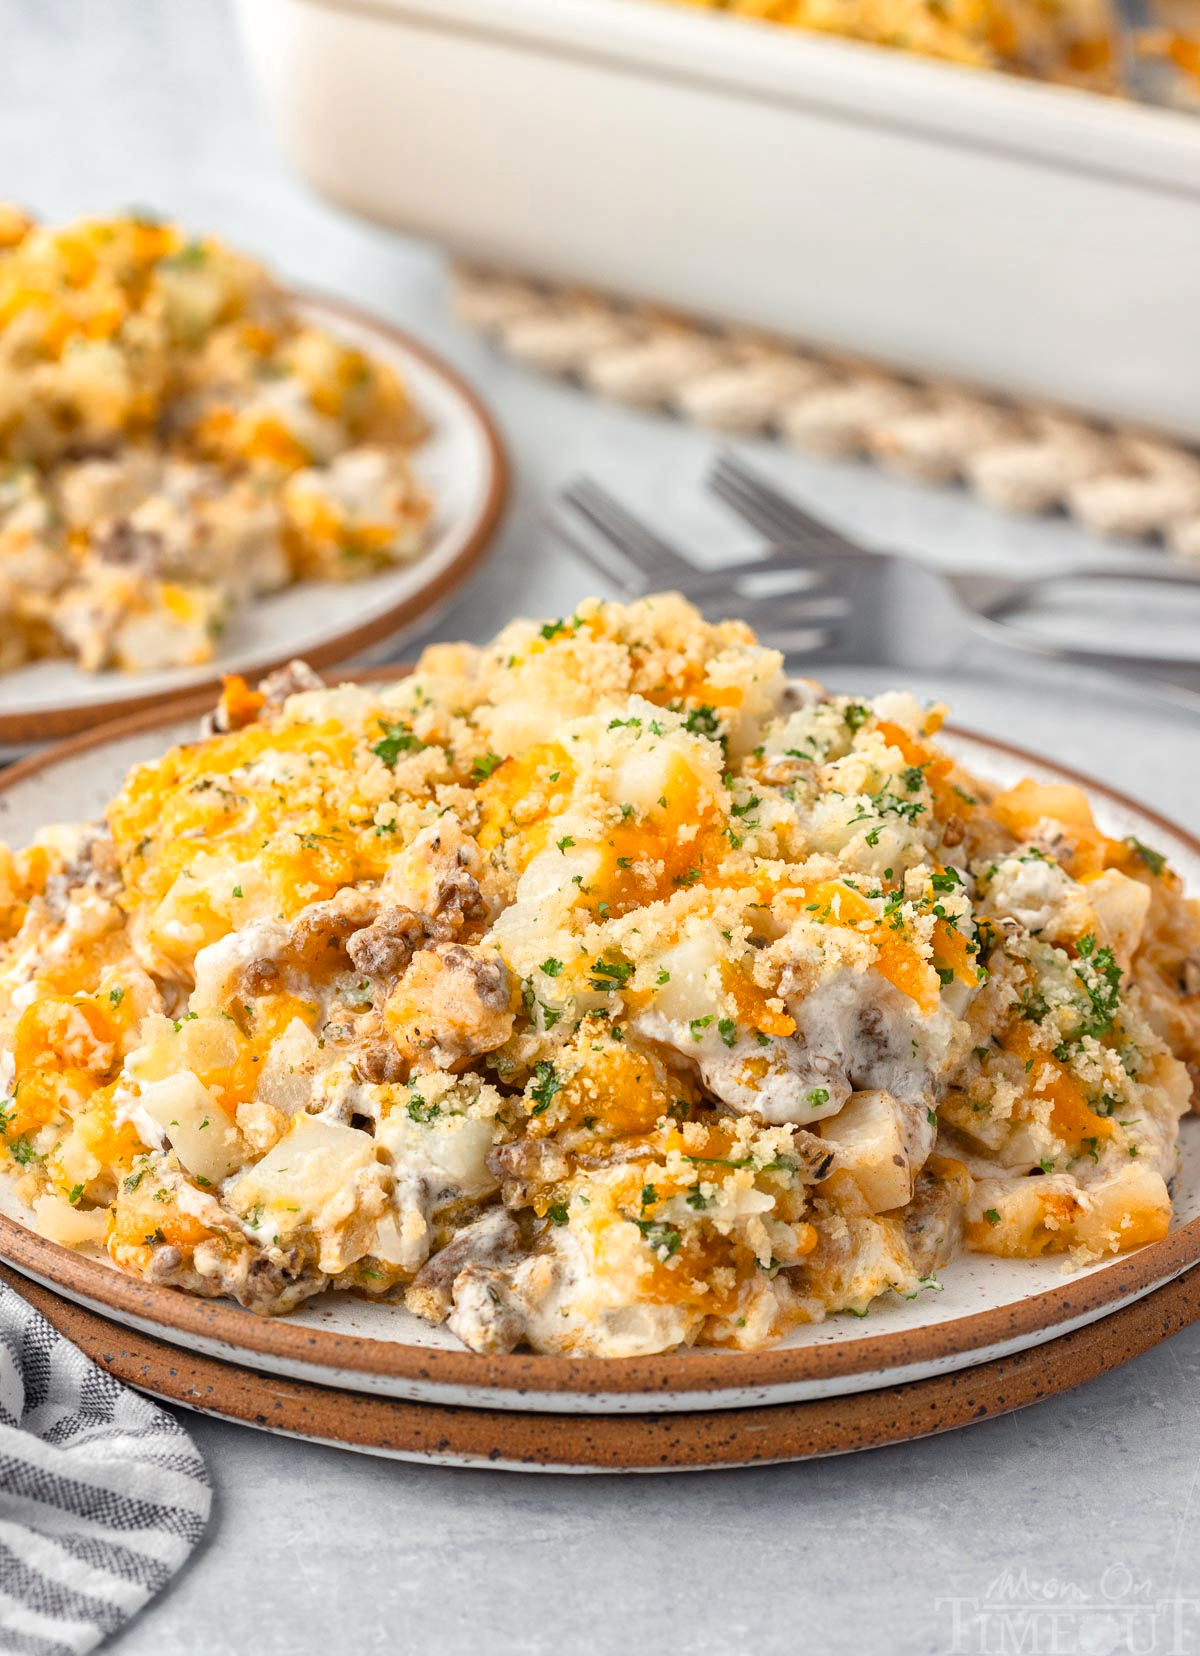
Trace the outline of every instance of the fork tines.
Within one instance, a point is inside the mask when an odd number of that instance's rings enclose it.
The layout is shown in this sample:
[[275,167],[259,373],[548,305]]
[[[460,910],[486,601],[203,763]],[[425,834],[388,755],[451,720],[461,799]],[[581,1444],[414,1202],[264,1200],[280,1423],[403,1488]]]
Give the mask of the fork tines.
[[860,550],[850,539],[806,511],[732,454],[719,455],[707,477],[708,487],[745,520],[765,534],[773,543],[826,552],[853,551]]
[[710,620],[736,614],[757,628],[764,642],[792,655],[808,657],[827,653],[838,645],[848,602],[831,575],[828,549],[807,560],[792,550],[785,558],[778,553],[712,568],[701,568],[592,479],[581,478],[562,491],[551,525],[562,540],[608,578],[619,582],[630,596],[665,584],[684,592]]
[[677,584],[697,572],[697,566],[594,480],[584,477],[567,486],[560,497],[585,519],[638,569],[651,586],[665,580]]

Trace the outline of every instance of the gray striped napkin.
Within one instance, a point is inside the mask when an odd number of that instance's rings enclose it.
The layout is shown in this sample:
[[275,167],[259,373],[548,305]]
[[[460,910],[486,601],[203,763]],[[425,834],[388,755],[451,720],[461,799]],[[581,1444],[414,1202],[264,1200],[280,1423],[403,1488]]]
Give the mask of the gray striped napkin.
[[204,1531],[212,1502],[205,1465],[184,1430],[164,1410],[126,1387],[84,1356],[16,1293],[0,1283],[0,1650],[27,1656],[78,1656],[121,1627],[184,1563]]

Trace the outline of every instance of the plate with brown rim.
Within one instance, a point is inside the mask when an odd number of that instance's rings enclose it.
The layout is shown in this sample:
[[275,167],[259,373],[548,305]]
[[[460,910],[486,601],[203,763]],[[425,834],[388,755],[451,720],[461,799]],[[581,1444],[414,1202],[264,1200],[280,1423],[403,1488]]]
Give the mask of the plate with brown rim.
[[378,655],[433,619],[456,596],[484,560],[506,503],[510,473],[494,420],[465,380],[405,332],[336,299],[294,294],[301,317],[384,362],[400,376],[430,423],[430,433],[412,454],[413,468],[435,497],[435,511],[426,546],[417,560],[353,582],[305,581],[244,604],[232,617],[213,660],[203,665],[139,673],[108,670],[89,674],[67,659],[43,659],[0,674],[0,750],[10,752],[93,728],[102,722],[218,686],[222,674],[237,672],[253,679],[299,654],[317,668]]
[[[124,1275],[102,1258],[68,1250],[30,1230],[14,1193],[0,1182],[0,1256],[23,1275],[110,1319],[201,1354],[288,1379],[417,1402],[530,1412],[616,1414],[744,1408],[845,1396],[922,1380],[1013,1355],[1095,1322],[1163,1286],[1200,1261],[1200,1120],[1184,1119],[1172,1228],[1163,1240],[1079,1270],[1065,1267],[1062,1259],[1012,1260],[965,1254],[940,1271],[937,1286],[908,1301],[891,1296],[877,1302],[865,1319],[840,1316],[796,1330],[772,1349],[743,1354],[704,1348],[647,1357],[608,1359],[519,1353],[482,1357],[395,1305],[328,1292],[283,1318],[261,1318],[226,1300],[205,1300]],[[0,775],[0,837],[19,845],[47,823],[99,816],[130,767],[193,735],[210,698],[199,695],[186,704],[130,717],[42,752]],[[1082,784],[1089,791],[1102,829],[1116,837],[1134,835],[1166,854],[1192,890],[1200,889],[1200,838],[1098,781],[993,739],[948,727],[945,743],[965,765],[1007,786],[1023,777]],[[346,675],[364,681],[384,681],[403,669]]]
[[160,1399],[236,1424],[370,1455],[445,1466],[581,1474],[697,1471],[795,1461],[867,1450],[946,1432],[1041,1402],[1118,1367],[1200,1319],[1200,1271],[1193,1270],[1095,1323],[1003,1358],[882,1390],[786,1405],[664,1413],[591,1415],[453,1407],[368,1395],[272,1375],[213,1359],[106,1320],[0,1267],[0,1281],[16,1289],[63,1334],[116,1378]]

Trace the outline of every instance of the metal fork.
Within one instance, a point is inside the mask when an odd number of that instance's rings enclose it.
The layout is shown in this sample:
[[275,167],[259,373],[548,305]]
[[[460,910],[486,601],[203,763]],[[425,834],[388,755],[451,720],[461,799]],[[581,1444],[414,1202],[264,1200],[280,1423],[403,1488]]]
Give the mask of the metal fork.
[[[861,553],[876,557],[893,556],[868,550],[818,519],[732,455],[720,455],[708,475],[707,486],[749,524],[761,531],[778,550],[762,562],[781,569],[794,565],[796,552],[809,550]],[[966,572],[937,572],[967,608],[980,617],[993,620],[1024,607],[1028,599],[1049,586],[1073,582],[1128,580],[1186,587],[1200,594],[1200,570],[1141,559],[1051,569],[1032,577],[1012,577]],[[1128,653],[1121,658],[1145,664],[1147,656]],[[1200,667],[1200,655],[1184,658],[1184,664]],[[1105,662],[1113,660],[1112,653],[1102,652]]]
[[[732,455],[721,455],[709,474],[708,487],[746,521],[764,533],[776,549],[759,563],[761,569],[785,570],[814,558],[864,557],[888,564],[903,593],[921,602],[920,584],[936,583],[959,625],[1003,648],[1066,663],[1144,676],[1157,691],[1168,687],[1172,700],[1182,691],[1187,705],[1194,708],[1200,687],[1200,652],[1182,656],[1165,656],[1064,643],[1017,627],[1003,618],[1019,613],[1031,597],[1052,586],[1122,581],[1185,588],[1200,602],[1200,569],[1149,562],[1143,559],[1051,569],[1029,578],[936,570],[895,554],[870,552],[818,519]],[[900,625],[912,626],[910,603]]]
[[[583,477],[563,491],[549,520],[555,534],[609,582],[615,582],[628,597],[668,588],[682,591],[712,620],[736,613],[756,627],[762,641],[794,657],[827,659],[852,600],[806,560],[802,567],[793,560],[783,579],[784,591],[769,601],[780,580],[776,555],[705,571],[595,482]],[[769,583],[766,591],[753,589],[758,575]]]
[[582,478],[564,491],[554,523],[560,535],[598,569],[633,595],[669,585],[683,591],[707,614],[735,612],[756,627],[763,640],[807,666],[847,661],[916,668],[945,665],[962,657],[975,637],[1025,654],[1091,667],[1135,673],[1145,689],[1200,712],[1200,657],[1164,658],[1061,644],[1002,621],[1040,587],[1066,580],[1098,581],[1128,578],[1187,586],[1200,597],[1200,572],[1114,563],[1050,572],[1031,579],[937,571],[901,555],[868,551],[810,514],[741,464],[723,456],[708,480],[715,493],[775,544],[768,554],[715,568],[701,568],[593,481]]

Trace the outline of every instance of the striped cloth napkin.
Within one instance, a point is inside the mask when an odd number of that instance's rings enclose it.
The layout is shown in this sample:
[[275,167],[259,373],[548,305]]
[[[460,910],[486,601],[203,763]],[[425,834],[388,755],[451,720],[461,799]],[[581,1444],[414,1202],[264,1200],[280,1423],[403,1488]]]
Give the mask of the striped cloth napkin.
[[205,1466],[187,1434],[164,1410],[126,1387],[83,1355],[15,1292],[0,1283],[0,1651],[27,1656],[79,1656],[121,1627],[182,1566],[206,1528],[212,1493]]

